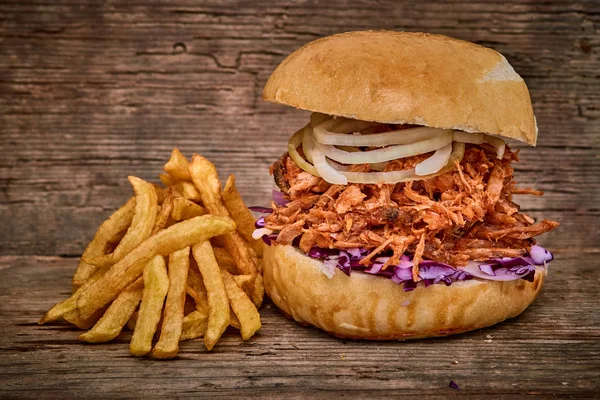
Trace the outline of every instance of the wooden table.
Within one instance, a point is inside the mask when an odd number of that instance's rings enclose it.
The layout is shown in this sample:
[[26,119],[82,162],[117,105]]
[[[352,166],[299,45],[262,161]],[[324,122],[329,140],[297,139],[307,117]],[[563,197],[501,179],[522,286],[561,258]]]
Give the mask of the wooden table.
[[[444,398],[457,393],[447,386],[452,378],[461,386],[460,394],[475,397],[507,398],[522,395],[589,397],[600,394],[600,321],[598,305],[600,159],[599,2],[554,1],[412,1],[401,4],[391,1],[270,2],[260,8],[251,1],[94,2],[59,0],[53,2],[4,0],[0,7],[0,397],[150,397],[167,396],[348,397],[422,396]],[[516,180],[547,192],[543,198],[524,198],[519,201],[531,216],[559,220],[563,225],[540,240],[557,255],[541,297],[519,317],[490,328],[444,339],[375,343],[339,340],[289,321],[268,301],[262,311],[263,328],[253,340],[243,344],[232,331],[208,354],[199,340],[183,344],[179,359],[167,363],[136,359],[128,355],[126,334],[110,345],[87,345],[76,342],[77,332],[63,323],[40,327],[35,323],[44,310],[67,295],[78,256],[102,220],[132,194],[125,175],[155,178],[174,145],[188,155],[196,151],[214,160],[223,176],[234,172],[248,203],[265,204],[272,184],[266,169],[285,150],[287,137],[307,119],[307,113],[262,102],[259,94],[270,72],[290,52],[310,40],[341,31],[380,28],[441,33],[493,47],[503,53],[529,85],[540,129],[537,149],[522,148]]]

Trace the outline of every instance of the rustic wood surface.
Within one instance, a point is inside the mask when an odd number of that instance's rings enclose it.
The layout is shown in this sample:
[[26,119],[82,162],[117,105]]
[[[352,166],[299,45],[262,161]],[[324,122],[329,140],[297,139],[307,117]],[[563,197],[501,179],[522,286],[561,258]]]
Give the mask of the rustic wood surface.
[[[600,396],[600,319],[597,308],[600,207],[600,62],[600,1],[470,1],[436,0],[403,2],[366,0],[292,1],[162,1],[2,0],[0,10],[0,397],[147,397],[163,395],[206,396],[345,397],[420,395],[443,398],[456,393],[447,387],[451,378],[461,386],[461,394],[473,397],[488,395],[499,398],[530,394],[581,397]],[[540,298],[520,317],[491,328],[445,339],[376,343],[343,341],[286,320],[269,302],[262,311],[264,326],[257,338],[243,344],[232,332],[209,354],[198,341],[184,344],[179,360],[162,363],[130,358],[124,336],[112,345],[79,345],[76,332],[64,324],[40,327],[34,323],[45,309],[68,294],[70,278],[79,255],[101,221],[132,194],[125,175],[155,178],[175,145],[188,155],[198,151],[215,162],[223,177],[233,172],[247,202],[264,205],[272,186],[267,167],[285,150],[287,137],[307,120],[305,112],[262,102],[259,94],[269,74],[286,55],[308,41],[337,32],[363,29],[391,29],[440,33],[486,45],[503,53],[529,85],[540,130],[537,149],[522,148],[516,180],[547,192],[543,198],[522,198],[521,204],[532,216],[560,220],[561,227],[540,240],[558,255]]]
[[597,270],[596,254],[558,253],[560,263],[550,269],[551,275],[539,298],[520,316],[496,326],[453,337],[402,342],[373,342],[336,339],[313,328],[304,328],[287,319],[269,301],[262,309],[263,328],[252,340],[243,343],[236,332],[227,333],[211,353],[207,353],[201,340],[183,342],[178,358],[172,361],[161,362],[138,359],[129,355],[129,333],[123,333],[114,343],[94,345],[77,342],[79,331],[62,323],[39,327],[35,322],[48,306],[66,297],[70,289],[70,279],[77,260],[47,256],[8,256],[0,258],[0,309],[4,322],[0,327],[0,397],[9,396],[85,397],[90,396],[147,397],[173,395],[214,397],[221,395],[247,397],[252,396],[337,398],[343,393],[348,398],[414,396],[419,394],[443,399],[456,393],[448,387],[451,379],[459,384],[462,395],[473,397],[509,398],[516,395],[589,396],[600,392],[600,330],[596,296],[598,280],[589,278]]

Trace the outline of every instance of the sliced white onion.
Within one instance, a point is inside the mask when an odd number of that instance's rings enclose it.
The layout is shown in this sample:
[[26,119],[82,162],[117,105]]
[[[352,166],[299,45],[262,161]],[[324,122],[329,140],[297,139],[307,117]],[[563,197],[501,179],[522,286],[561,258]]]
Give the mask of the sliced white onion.
[[304,128],[302,136],[302,144],[303,152],[307,160],[311,163],[313,163],[312,155],[312,150],[314,147],[314,141],[312,132],[312,128],[309,126]]
[[316,176],[320,176],[317,170],[313,165],[308,162],[298,153],[297,149],[303,142],[303,138],[304,134],[307,129],[311,132],[310,126],[306,126],[298,131],[289,139],[288,144],[288,153],[294,162],[303,170],[311,174]]
[[455,161],[461,162],[464,156],[465,147],[464,143],[454,142],[453,149],[447,164],[437,172],[430,175],[420,176],[416,175],[415,170],[411,169],[398,171],[380,172],[350,172],[346,171],[347,167],[333,161],[328,162],[336,167],[339,173],[345,176],[349,182],[363,184],[393,184],[403,182],[429,179],[447,172],[455,167]]
[[316,142],[314,147],[311,151],[311,155],[313,160],[314,166],[319,174],[323,179],[329,183],[333,184],[337,184],[346,185],[348,182],[348,178],[334,168],[328,163],[325,155],[325,151],[324,146]]
[[259,239],[265,235],[269,235],[273,233],[273,230],[266,228],[257,228],[259,229],[255,229],[252,234],[253,239],[257,240]]
[[348,182],[363,184],[389,184],[422,179],[415,175],[414,169],[384,172],[341,172],[341,174],[347,178]]
[[497,158],[502,160],[505,150],[506,143],[500,138],[493,136],[485,134],[484,137],[484,141],[489,144],[496,148],[497,154]]
[[459,142],[477,144],[482,144],[484,141],[484,137],[482,133],[471,133],[459,131],[454,131],[453,136],[453,140]]
[[431,156],[425,160],[416,165],[415,170],[415,175],[422,176],[432,174],[437,172],[441,169],[448,164],[451,152],[452,152],[452,144],[448,144],[448,145],[444,147],[439,149]]
[[326,156],[336,161],[346,164],[360,164],[381,162],[418,155],[439,149],[451,143],[452,141],[452,131],[447,131],[437,136],[426,140],[410,144],[393,146],[375,150],[360,152],[347,152],[336,148],[330,145],[321,145],[325,150]]
[[331,129],[335,129],[333,119],[314,127],[315,137],[321,144],[332,145],[361,146],[379,147],[393,145],[409,144],[432,138],[440,135],[446,131],[442,129],[426,127],[412,128],[389,132],[363,135],[331,132]]

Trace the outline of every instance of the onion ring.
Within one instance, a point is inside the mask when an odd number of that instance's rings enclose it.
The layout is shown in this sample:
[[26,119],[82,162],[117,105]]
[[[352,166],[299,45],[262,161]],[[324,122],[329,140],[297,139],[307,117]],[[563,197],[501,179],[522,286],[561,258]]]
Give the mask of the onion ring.
[[325,150],[325,154],[331,159],[346,164],[358,164],[375,163],[413,156],[433,151],[452,143],[452,131],[447,131],[437,136],[411,144],[392,146],[375,150],[360,152],[347,152],[336,148],[330,145],[321,145]]
[[465,147],[464,143],[456,142],[453,145],[453,149],[448,162],[444,167],[437,172],[429,175],[421,176],[416,175],[415,170],[411,169],[398,171],[380,172],[353,172],[343,171],[345,167],[333,161],[329,163],[341,169],[337,171],[345,176],[349,182],[363,184],[393,184],[403,182],[429,179],[438,176],[455,168],[455,162],[461,162],[464,156]]
[[452,150],[452,144],[448,144],[448,145],[444,147],[439,149],[431,156],[425,160],[416,165],[415,170],[415,174],[418,176],[423,176],[432,174],[437,172],[441,169],[448,164]]
[[358,134],[336,133],[329,130],[335,127],[334,120],[328,120],[314,127],[314,133],[317,140],[321,143],[327,145],[364,146],[380,147],[392,145],[402,145],[411,144],[416,142],[433,138],[445,132],[445,130],[427,127],[412,128],[381,133],[362,135]]
[[320,176],[317,170],[313,165],[308,162],[298,153],[297,148],[302,145],[303,132],[307,129],[311,128],[307,126],[297,131],[288,141],[288,153],[294,162],[304,171],[316,176]]
[[489,144],[496,148],[497,153],[497,157],[498,159],[502,159],[505,151],[505,147],[506,145],[503,139],[493,136],[486,134],[484,136],[484,141]]

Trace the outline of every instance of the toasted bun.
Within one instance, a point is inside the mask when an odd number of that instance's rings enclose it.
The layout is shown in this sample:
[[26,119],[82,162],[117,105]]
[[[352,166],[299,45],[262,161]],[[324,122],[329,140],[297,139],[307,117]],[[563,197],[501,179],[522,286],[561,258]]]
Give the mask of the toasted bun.
[[263,91],[263,98],[268,101],[326,114],[382,123],[412,124],[499,135],[535,145],[537,137],[537,128],[527,86],[503,56],[494,50],[471,43],[439,35],[386,31],[361,31],[345,33],[323,38],[309,43],[289,55],[272,73]]
[[420,338],[449,335],[486,327],[519,315],[535,298],[543,285],[544,273],[537,272],[533,283],[522,280],[503,282],[473,280],[453,283],[450,287],[439,283],[426,288],[420,285],[413,292],[404,292],[402,287],[388,279],[355,272],[349,277],[337,269],[332,279],[325,276],[319,268],[319,261],[307,257],[291,246],[266,246],[263,261],[264,283],[267,292],[277,307],[299,322],[313,325],[339,337],[382,340]]

